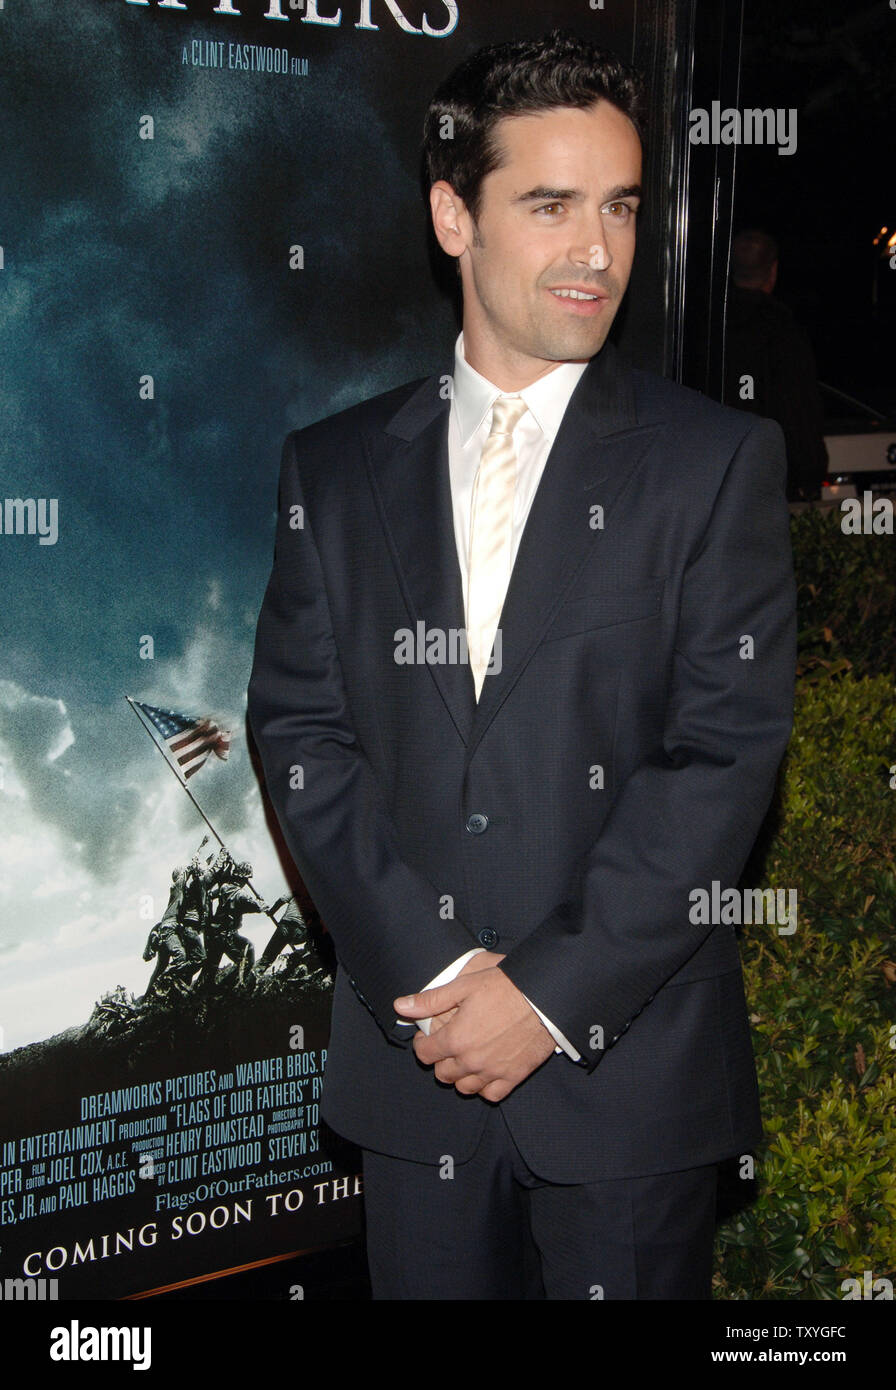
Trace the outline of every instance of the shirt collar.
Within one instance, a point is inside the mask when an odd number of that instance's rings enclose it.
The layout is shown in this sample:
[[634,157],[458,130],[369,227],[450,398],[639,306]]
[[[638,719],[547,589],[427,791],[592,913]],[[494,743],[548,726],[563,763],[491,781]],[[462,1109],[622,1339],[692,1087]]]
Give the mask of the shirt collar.
[[[565,362],[517,393],[522,397],[543,434],[551,441],[556,437],[571,395],[589,363]],[[465,357],[462,331],[456,341],[453,397],[463,446],[467,445],[498,397],[505,393],[470,366]]]

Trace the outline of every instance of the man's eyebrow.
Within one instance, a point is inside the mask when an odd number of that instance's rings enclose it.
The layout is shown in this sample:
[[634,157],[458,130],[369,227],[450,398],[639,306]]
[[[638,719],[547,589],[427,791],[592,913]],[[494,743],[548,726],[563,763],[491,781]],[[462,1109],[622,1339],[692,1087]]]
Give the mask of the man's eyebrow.
[[[585,195],[581,189],[567,189],[538,186],[514,198],[515,203],[525,203],[539,201],[582,201]],[[619,185],[609,190],[602,201],[606,202],[629,196],[642,197],[642,185]]]
[[604,198],[604,201],[609,201],[628,196],[642,198],[642,186],[639,184],[631,185],[619,185],[608,191]]

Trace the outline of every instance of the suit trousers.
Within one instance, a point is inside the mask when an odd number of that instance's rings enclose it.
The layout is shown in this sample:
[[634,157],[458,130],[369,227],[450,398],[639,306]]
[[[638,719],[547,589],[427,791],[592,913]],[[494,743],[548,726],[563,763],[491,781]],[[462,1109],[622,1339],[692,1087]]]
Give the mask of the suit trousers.
[[490,1114],[477,1150],[467,1162],[455,1165],[447,1153],[439,1167],[363,1150],[363,1163],[368,1259],[373,1296],[377,1300],[496,1300],[705,1299],[710,1298],[717,1184],[717,1164],[670,1173],[569,1185],[545,1182],[528,1168],[513,1140],[499,1105],[489,1105]]

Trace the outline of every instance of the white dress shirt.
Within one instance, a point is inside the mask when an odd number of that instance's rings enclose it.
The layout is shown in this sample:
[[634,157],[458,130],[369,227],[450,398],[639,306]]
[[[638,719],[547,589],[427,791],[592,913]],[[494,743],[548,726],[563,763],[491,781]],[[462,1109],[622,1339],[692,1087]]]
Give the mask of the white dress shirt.
[[[512,433],[518,463],[513,513],[511,563],[514,564],[529,511],[570,398],[589,363],[563,363],[519,392],[506,393],[474,370],[464,358],[462,331],[455,344],[455,365],[449,424],[449,467],[455,537],[466,613],[472,492],[485,442],[491,429],[492,408],[497,397],[506,394],[521,395],[528,408]],[[555,1052],[564,1052],[575,1061],[582,1060],[579,1052],[529,998],[526,999],[556,1042]],[[479,946],[462,955],[425,986],[426,990],[452,981],[468,960],[485,949]],[[422,1019],[416,1023],[428,1035],[431,1019]]]

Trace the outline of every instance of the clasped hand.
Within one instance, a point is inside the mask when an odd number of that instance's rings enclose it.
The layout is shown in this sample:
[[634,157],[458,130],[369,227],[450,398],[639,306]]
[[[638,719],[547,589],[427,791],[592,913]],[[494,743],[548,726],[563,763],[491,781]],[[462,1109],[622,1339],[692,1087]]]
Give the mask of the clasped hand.
[[478,1094],[488,1101],[501,1101],[551,1055],[555,1045],[552,1037],[522,993],[497,966],[504,954],[483,952],[469,959],[453,982],[393,1001],[397,1014],[410,1020],[432,1018],[429,1036],[418,1030],[412,1045],[420,1062],[433,1066],[436,1079],[452,1084],[460,1094]]

